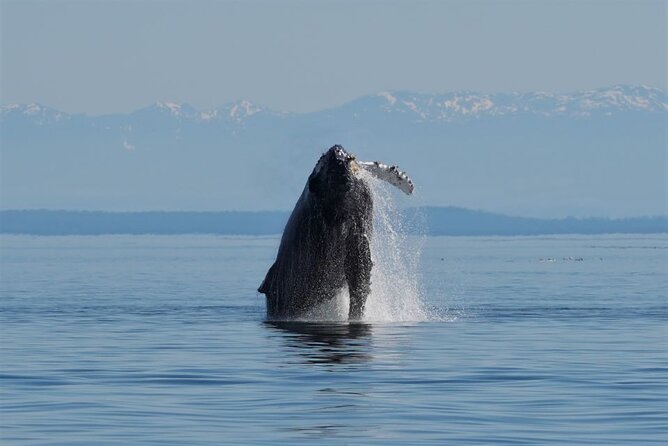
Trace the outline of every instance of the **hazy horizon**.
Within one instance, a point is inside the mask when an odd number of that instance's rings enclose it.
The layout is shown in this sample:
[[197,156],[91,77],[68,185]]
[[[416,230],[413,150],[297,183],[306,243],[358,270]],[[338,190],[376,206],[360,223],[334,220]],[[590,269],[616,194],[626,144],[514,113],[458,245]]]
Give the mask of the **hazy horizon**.
[[666,3],[661,1],[617,2],[579,1],[541,2],[396,1],[386,2],[314,2],[222,1],[100,2],[4,0],[0,3],[2,27],[1,87],[2,103],[42,103],[69,113],[105,114],[131,111],[160,100],[187,103],[200,110],[243,99],[277,110],[305,113],[335,107],[361,96],[386,90],[426,92],[469,91],[539,91],[570,92],[617,84],[646,85],[666,89]]
[[613,84],[609,85],[602,85],[584,89],[557,91],[539,90],[511,91],[459,90],[437,91],[419,91],[407,89],[399,89],[371,91],[335,104],[311,111],[304,111],[298,112],[287,110],[270,108],[264,103],[254,101],[248,98],[241,98],[205,108],[196,107],[189,101],[178,102],[163,98],[132,109],[105,113],[95,113],[84,111],[72,113],[54,106],[43,101],[25,102],[6,102],[0,103],[0,108],[15,105],[28,105],[35,104],[69,114],[74,115],[99,116],[131,114],[157,104],[176,104],[180,106],[192,107],[195,111],[200,112],[212,110],[229,105],[242,103],[246,101],[265,110],[298,115],[304,115],[332,110],[364,98],[380,96],[386,93],[395,94],[404,94],[431,95],[435,96],[462,93],[478,94],[482,95],[543,93],[555,95],[565,95],[609,89],[617,87],[636,87],[654,89],[664,92],[668,92],[668,88],[643,84]]

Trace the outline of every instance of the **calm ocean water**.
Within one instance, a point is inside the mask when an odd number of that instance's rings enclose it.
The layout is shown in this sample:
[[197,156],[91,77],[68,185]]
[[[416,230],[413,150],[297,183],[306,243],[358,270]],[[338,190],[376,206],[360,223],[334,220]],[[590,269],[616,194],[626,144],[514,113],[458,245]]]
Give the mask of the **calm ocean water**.
[[321,322],[268,323],[264,319],[264,297],[254,292],[275,255],[279,238],[229,238],[217,236],[133,236],[55,237],[1,236],[0,305],[1,364],[0,437],[2,445],[38,445],[399,444],[469,445],[492,444],[585,444],[608,445],[662,444],[668,436],[668,236],[629,236],[498,238],[425,238],[414,245],[422,248],[418,266],[375,277],[376,292],[367,323]]

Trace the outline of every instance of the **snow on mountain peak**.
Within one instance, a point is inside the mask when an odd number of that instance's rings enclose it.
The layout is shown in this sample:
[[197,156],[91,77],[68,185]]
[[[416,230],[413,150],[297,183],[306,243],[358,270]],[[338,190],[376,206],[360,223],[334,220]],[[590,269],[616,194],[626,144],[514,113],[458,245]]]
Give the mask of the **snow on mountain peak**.
[[31,103],[29,104],[10,104],[2,106],[2,110],[3,114],[14,112],[18,112],[27,115],[35,115],[42,114],[50,110],[48,108],[36,103]]
[[389,104],[389,105],[393,105],[395,104],[397,100],[395,96],[393,96],[390,92],[386,91],[381,91],[383,92],[378,93],[378,96],[385,98]]
[[155,103],[158,108],[160,108],[167,109],[176,114],[180,113],[181,109],[181,105],[173,102],[163,102],[159,101]]
[[199,116],[202,121],[210,121],[216,119],[218,115],[218,111],[214,109],[215,110],[208,110],[200,112]]
[[263,110],[254,104],[247,100],[242,100],[232,105],[229,111],[229,117],[235,120],[240,121],[241,119],[249,117]]
[[[551,117],[588,117],[598,115],[611,115],[630,112],[644,112],[651,113],[668,111],[668,96],[665,90],[646,86],[614,85],[610,87],[567,93],[535,92],[485,93],[461,91],[438,94],[429,94],[399,91],[382,91],[374,95],[360,98],[346,105],[341,111],[357,118],[374,113],[402,115],[417,122],[457,122],[486,117],[497,117],[523,115]],[[251,117],[263,116],[281,118],[292,115],[262,108],[248,100],[240,100],[214,109],[199,111],[188,105],[170,101],[161,101],[136,112],[143,116],[157,115],[176,119],[183,122],[206,123],[226,122],[241,124]],[[79,119],[77,115],[70,115],[36,103],[24,104],[10,104],[2,106],[0,116],[4,119],[29,119],[41,126],[62,120]]]
[[40,105],[35,103],[31,103],[26,106],[24,113],[30,115],[35,115],[40,113],[43,109]]
[[31,103],[27,104],[13,104],[3,105],[0,109],[0,116],[4,117],[21,115],[29,117],[36,120],[39,125],[43,125],[49,122],[59,121],[63,119],[69,119],[70,115],[66,113],[58,111],[52,108],[35,103]]
[[13,112],[13,111],[21,109],[22,106],[19,104],[8,104],[0,107],[0,110],[3,116],[4,115]]
[[527,114],[543,116],[569,116],[586,117],[596,113],[610,114],[631,111],[644,111],[651,112],[668,110],[668,102],[665,91],[647,86],[634,86],[616,85],[611,87],[565,94],[560,94],[547,92],[511,93],[488,94],[465,91],[440,94],[421,94],[402,92],[380,92],[376,96],[386,99],[381,107],[386,113],[403,113],[414,114],[418,121],[433,122],[447,122],[489,116],[503,116],[518,114]]
[[193,115],[196,111],[190,106],[186,104],[180,104],[175,102],[167,101],[159,101],[155,103],[155,107],[160,110],[168,113],[176,117],[188,117]]
[[[228,104],[217,108],[201,110],[197,110],[188,104],[182,104],[170,101],[161,101],[155,102],[152,106],[139,110],[142,114],[158,113],[184,121],[207,123],[211,123],[223,121],[231,121],[239,123],[250,117],[266,110],[258,106],[247,100],[242,100],[237,102]],[[270,113],[277,116],[281,116],[284,114],[271,112]]]

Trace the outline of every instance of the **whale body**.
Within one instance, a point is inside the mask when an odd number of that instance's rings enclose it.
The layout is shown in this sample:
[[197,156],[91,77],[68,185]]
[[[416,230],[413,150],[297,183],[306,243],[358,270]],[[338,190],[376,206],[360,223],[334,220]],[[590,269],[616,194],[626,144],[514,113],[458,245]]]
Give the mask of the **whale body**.
[[267,316],[269,320],[289,320],[304,317],[314,306],[332,299],[346,286],[350,295],[349,320],[358,320],[362,318],[366,301],[370,292],[372,264],[370,246],[372,231],[373,200],[371,190],[359,173],[363,169],[409,193],[414,189],[411,180],[394,166],[388,166],[378,162],[359,162],[340,145],[335,145],[321,156],[309,177],[283,232],[276,259],[258,290],[266,296]]

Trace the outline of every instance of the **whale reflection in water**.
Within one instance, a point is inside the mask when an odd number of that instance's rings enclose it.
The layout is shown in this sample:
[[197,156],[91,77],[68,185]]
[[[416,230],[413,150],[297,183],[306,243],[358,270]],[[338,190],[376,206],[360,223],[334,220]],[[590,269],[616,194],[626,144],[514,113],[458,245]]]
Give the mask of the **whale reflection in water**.
[[372,328],[371,324],[359,323],[322,323],[287,321],[265,321],[267,326],[283,334],[286,345],[308,363],[315,364],[351,364],[369,361],[372,357],[370,353]]

